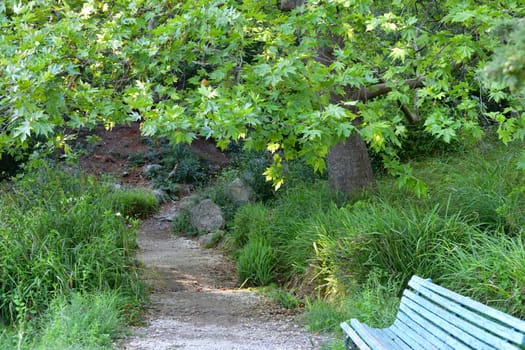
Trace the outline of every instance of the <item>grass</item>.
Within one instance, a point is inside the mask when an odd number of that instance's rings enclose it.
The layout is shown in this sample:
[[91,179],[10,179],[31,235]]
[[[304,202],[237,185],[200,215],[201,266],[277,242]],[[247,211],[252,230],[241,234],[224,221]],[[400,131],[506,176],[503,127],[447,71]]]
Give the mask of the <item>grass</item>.
[[145,218],[154,212],[158,210],[158,206],[159,204],[154,194],[148,190],[136,188],[137,189],[130,189],[122,191],[117,191],[111,194],[112,207],[114,211],[121,214],[126,217],[137,218],[141,219]]
[[276,266],[275,252],[267,240],[263,237],[258,237],[251,238],[248,242],[241,250],[237,259],[237,272],[239,281],[241,281],[243,285],[265,286],[274,280],[274,270]]
[[[437,283],[525,320],[523,292],[525,285],[524,225],[525,221],[525,187],[522,174],[511,161],[524,145],[505,146],[488,139],[461,154],[450,154],[414,163],[414,175],[426,181],[430,195],[420,198],[398,187],[393,179],[380,178],[378,193],[349,201],[332,192],[323,181],[295,182],[278,193],[274,199],[263,204],[252,204],[237,210],[227,237],[236,257],[243,256],[243,261],[237,260],[243,272],[250,263],[259,267],[258,274],[284,287],[291,288],[306,301],[306,318],[312,331],[336,331],[341,321],[353,317],[374,326],[385,327],[395,318],[400,292],[414,273],[433,280]],[[273,251],[276,264],[268,264],[266,273],[260,269],[266,265],[256,263],[255,250]],[[253,242],[264,243],[264,248],[256,246]]]
[[[8,349],[24,345],[31,349],[71,348],[92,349],[104,348],[123,323],[136,319],[140,305],[145,301],[145,293],[134,254],[138,221],[132,218],[138,212],[141,216],[156,206],[149,195],[133,191],[128,195],[124,192],[115,192],[110,185],[105,185],[97,180],[50,168],[43,168],[19,178],[11,185],[4,184],[0,193],[0,284],[0,322],[5,330],[0,338],[1,349]],[[116,211],[126,208],[127,218]]]

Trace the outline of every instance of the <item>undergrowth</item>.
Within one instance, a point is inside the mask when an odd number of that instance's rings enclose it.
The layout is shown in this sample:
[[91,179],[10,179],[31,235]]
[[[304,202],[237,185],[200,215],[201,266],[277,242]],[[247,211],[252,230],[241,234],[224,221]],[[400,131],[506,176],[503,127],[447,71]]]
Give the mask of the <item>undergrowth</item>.
[[[414,174],[425,181],[429,189],[428,196],[419,198],[406,190],[398,188],[394,179],[382,178],[378,181],[378,192],[351,201],[331,191],[324,181],[298,181],[278,192],[275,198],[263,204],[257,203],[241,207],[234,216],[225,242],[239,265],[240,279],[249,281],[254,285],[266,285],[273,282],[291,289],[305,302],[309,327],[312,331],[337,331],[341,321],[354,317],[373,326],[383,327],[392,322],[396,314],[400,294],[413,274],[432,279],[437,283],[525,320],[523,292],[525,285],[524,225],[525,221],[525,187],[522,173],[511,160],[523,145],[505,146],[486,140],[461,154],[448,154],[413,164]],[[271,259],[265,260],[266,252],[271,252]]]
[[[120,192],[94,178],[82,177],[78,173],[61,171],[50,168],[43,168],[19,177],[11,184],[3,184],[0,193],[0,297],[0,324],[10,327],[0,339],[1,349],[9,349],[8,345],[15,338],[16,346],[26,346],[30,348],[92,348],[101,344],[109,344],[109,337],[118,334],[117,329],[122,322],[129,322],[138,317],[138,307],[144,302],[145,294],[134,255],[138,221],[132,217],[144,215],[157,207],[149,194],[136,192]],[[56,334],[64,332],[64,337],[70,337],[66,331],[86,333],[70,335],[87,341],[91,343],[72,343],[72,338],[57,338]],[[62,342],[55,347],[44,347],[51,339]]]

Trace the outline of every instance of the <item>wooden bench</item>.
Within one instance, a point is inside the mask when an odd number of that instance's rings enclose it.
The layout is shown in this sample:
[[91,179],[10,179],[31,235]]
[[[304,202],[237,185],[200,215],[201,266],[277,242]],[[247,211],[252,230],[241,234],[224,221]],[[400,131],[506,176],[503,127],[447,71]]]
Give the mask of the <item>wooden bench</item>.
[[525,321],[516,318],[446,289],[414,275],[409,282],[409,286],[403,293],[398,313],[394,322],[390,327],[383,329],[372,328],[352,318],[349,323],[341,322],[341,327],[347,334],[345,344],[348,349],[375,350],[416,349],[421,350],[432,349],[507,350],[525,349]]

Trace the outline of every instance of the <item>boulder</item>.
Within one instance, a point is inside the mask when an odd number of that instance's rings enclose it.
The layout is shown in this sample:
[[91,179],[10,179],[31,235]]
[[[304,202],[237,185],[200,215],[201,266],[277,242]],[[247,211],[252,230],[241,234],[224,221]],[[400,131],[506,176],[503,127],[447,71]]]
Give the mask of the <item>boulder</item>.
[[234,203],[239,204],[244,204],[250,202],[254,198],[255,194],[254,190],[240,178],[236,178],[226,186],[224,192],[227,197],[231,199]]
[[188,213],[191,209],[197,205],[199,200],[199,197],[195,195],[191,195],[186,197],[181,198],[179,202],[178,203],[178,208],[180,212]]
[[159,189],[154,189],[152,192],[155,196],[157,200],[160,204],[167,202],[169,198],[169,196],[166,192],[166,191]]
[[222,211],[214,202],[208,199],[202,201],[194,207],[190,209],[190,219],[191,225],[199,231],[210,232],[215,232],[220,229],[225,225],[225,221],[223,216]]
[[143,176],[150,176],[155,173],[159,171],[163,167],[159,164],[148,164],[144,166],[143,165],[142,172]]

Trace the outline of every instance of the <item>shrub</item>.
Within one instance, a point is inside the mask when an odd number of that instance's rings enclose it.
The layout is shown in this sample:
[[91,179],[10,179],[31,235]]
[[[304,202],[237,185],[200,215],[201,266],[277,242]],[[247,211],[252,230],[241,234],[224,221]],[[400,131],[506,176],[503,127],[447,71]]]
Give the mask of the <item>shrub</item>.
[[366,323],[371,326],[380,328],[388,326],[394,321],[397,311],[400,299],[397,294],[400,287],[399,283],[392,279],[381,270],[373,270],[368,276],[366,280],[363,284],[348,291],[347,295],[329,299],[327,298],[318,298],[313,301],[307,303],[306,321],[310,330],[315,331],[338,331],[340,322],[352,318],[356,318]]
[[315,299],[312,301],[306,301],[306,308],[305,317],[307,324],[306,328],[312,332],[335,332],[339,331],[339,325],[347,316],[335,302],[321,299]]
[[402,289],[399,282],[381,270],[372,270],[367,277],[367,280],[360,286],[349,291],[347,296],[343,299],[342,308],[345,314],[345,319],[356,318],[372,327],[383,328],[391,325],[394,321],[397,313],[400,300],[397,293]]

